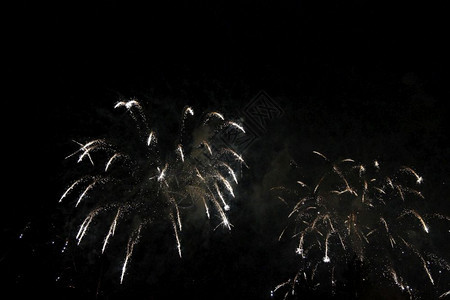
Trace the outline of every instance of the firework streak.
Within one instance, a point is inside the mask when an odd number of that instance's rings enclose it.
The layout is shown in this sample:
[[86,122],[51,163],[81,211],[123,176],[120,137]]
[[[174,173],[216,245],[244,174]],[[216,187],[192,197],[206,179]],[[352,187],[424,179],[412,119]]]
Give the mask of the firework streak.
[[[383,278],[413,298],[423,286],[428,285],[433,289],[438,290],[436,277],[450,270],[449,265],[444,259],[438,258],[422,247],[423,243],[430,238],[431,228],[428,223],[434,219],[449,220],[438,214],[422,214],[416,207],[424,207],[425,199],[421,192],[417,189],[424,180],[410,167],[401,167],[392,177],[384,174],[379,162],[374,161],[366,165],[359,164],[348,158],[333,162],[320,152],[312,152],[325,166],[325,170],[317,181],[307,184],[307,180],[298,180],[295,188],[289,189],[283,186],[270,189],[288,210],[287,226],[280,235],[279,240],[286,238],[296,241],[295,253],[299,256],[301,265],[295,277],[281,285],[286,291],[285,298],[295,293],[295,289],[302,281],[305,286],[330,286],[330,290],[335,289],[337,277],[336,271],[356,263],[370,270],[365,278],[371,278],[377,281]],[[319,278],[324,282],[319,282],[318,271],[326,275]],[[275,290],[282,289],[279,285]],[[445,284],[441,288],[448,288]]]
[[[217,219],[218,226],[231,230],[231,224],[226,213],[232,206],[232,202],[236,195],[233,185],[238,183],[239,169],[247,165],[241,156],[231,149],[212,147],[210,139],[220,130],[231,127],[244,133],[243,125],[226,120],[220,112],[212,112],[205,114],[198,121],[194,116],[194,109],[188,105],[182,110],[180,131],[175,135],[172,149],[167,153],[162,153],[159,144],[158,130],[151,128],[142,106],[137,100],[116,102],[114,108],[130,116],[133,124],[131,132],[115,139],[95,139],[82,143],[73,141],[79,146],[78,150],[66,157],[67,160],[75,157],[78,164],[87,164],[91,172],[71,182],[63,193],[58,202],[72,202],[78,210],[82,207],[88,211],[77,231],[76,240],[79,245],[94,223],[93,219],[98,219],[97,223],[107,223],[101,248],[102,253],[107,251],[108,245],[122,222],[130,231],[119,283],[123,281],[135,247],[144,234],[144,229],[149,228],[156,223],[165,223],[174,236],[177,252],[181,258],[182,252],[181,236],[183,221],[183,214],[189,212],[191,207],[198,206],[203,208],[208,219]],[[187,127],[194,129],[188,132]]]

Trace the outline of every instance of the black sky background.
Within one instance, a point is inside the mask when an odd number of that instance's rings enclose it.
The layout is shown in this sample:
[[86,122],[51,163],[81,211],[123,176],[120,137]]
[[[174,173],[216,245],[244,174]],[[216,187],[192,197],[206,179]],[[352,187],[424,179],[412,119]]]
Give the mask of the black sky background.
[[[448,99],[448,19],[442,5],[436,2],[376,1],[173,1],[156,2],[130,1],[91,1],[37,2],[23,1],[7,27],[6,84],[12,92],[4,101],[5,162],[13,161],[3,199],[0,266],[3,286],[20,295],[31,292],[36,295],[114,299],[127,296],[131,298],[165,299],[191,295],[198,299],[268,299],[272,288],[296,272],[291,248],[276,242],[285,215],[267,192],[270,187],[293,180],[289,162],[293,160],[307,173],[312,150],[318,150],[334,158],[350,157],[363,161],[378,159],[388,165],[411,165],[425,177],[424,192],[428,200],[426,208],[450,214],[449,198]],[[231,233],[213,232],[203,223],[189,226],[184,240],[186,256],[180,261],[170,242],[152,247],[147,244],[137,253],[125,284],[118,285],[116,258],[103,258],[89,247],[71,250],[71,258],[59,256],[65,222],[57,202],[67,183],[69,164],[64,158],[73,148],[72,139],[93,138],[106,133],[113,122],[112,107],[119,97],[136,97],[151,108],[161,112],[160,121],[177,124],[176,114],[188,103],[198,110],[215,109],[238,116],[245,105],[262,89],[285,111],[283,117],[270,122],[268,129],[246,152],[246,159],[251,168],[245,171],[239,190],[242,201],[230,215],[234,227]],[[374,290],[361,294],[367,298],[381,296],[387,299],[400,294],[387,288],[376,294]],[[67,262],[73,265],[71,279],[55,280]],[[308,297],[326,297],[326,292],[311,292]],[[354,297],[354,292],[344,291],[338,297]],[[449,237],[439,236],[437,244]]]

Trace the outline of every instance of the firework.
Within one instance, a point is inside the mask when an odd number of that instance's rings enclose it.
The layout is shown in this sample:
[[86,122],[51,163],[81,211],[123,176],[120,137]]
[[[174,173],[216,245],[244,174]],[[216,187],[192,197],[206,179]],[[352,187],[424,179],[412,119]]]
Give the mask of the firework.
[[[314,151],[314,155],[324,162],[326,168],[317,181],[307,185],[306,180],[298,180],[297,188],[276,187],[271,189],[278,194],[277,198],[289,207],[288,224],[279,237],[280,240],[287,236],[297,240],[295,253],[300,256],[301,265],[296,277],[282,287],[288,287],[290,292],[286,296],[295,293],[295,288],[302,282],[307,286],[318,280],[317,271],[326,274],[320,277],[322,281],[331,282],[331,290],[335,289],[337,277],[335,270],[344,269],[355,262],[371,271],[365,278],[385,278],[410,296],[414,296],[425,283],[437,290],[435,275],[447,270],[448,263],[443,259],[429,259],[430,254],[421,245],[430,238],[431,228],[428,223],[432,217],[447,218],[439,214],[429,215],[422,214],[417,207],[421,207],[425,200],[423,194],[416,189],[424,180],[411,167],[402,167],[392,176],[385,175],[379,161],[374,161],[368,164],[359,164],[349,158],[333,162],[320,152]],[[418,268],[422,275],[417,275]]]
[[[208,219],[217,217],[218,225],[230,230],[231,225],[226,213],[231,207],[230,203],[236,195],[233,185],[238,183],[237,174],[242,165],[247,166],[242,156],[231,149],[217,147],[214,143],[213,136],[222,129],[231,126],[244,133],[242,125],[226,120],[220,112],[207,113],[200,120],[196,119],[193,108],[187,105],[182,111],[180,129],[173,142],[174,147],[167,154],[159,148],[158,130],[152,130],[141,104],[134,100],[117,102],[114,106],[115,110],[122,110],[132,118],[133,129],[126,139],[122,136],[114,139],[96,139],[82,143],[74,141],[79,147],[76,151],[66,157],[68,160],[77,157],[76,163],[85,165],[84,161],[88,160],[90,164],[87,174],[73,181],[60,197],[59,202],[72,202],[77,209],[83,208],[87,213],[77,231],[76,238],[77,244],[81,243],[88,233],[95,219],[99,219],[98,223],[107,223],[101,248],[102,254],[106,251],[120,224],[132,224],[119,282],[123,281],[135,247],[144,234],[144,229],[149,228],[156,223],[166,223],[173,233],[178,255],[182,257],[182,247],[181,236],[184,213],[188,213],[190,207],[198,205],[205,209],[205,214]],[[114,215],[111,223],[105,220],[112,220],[107,215]],[[195,128],[188,133],[186,127]]]

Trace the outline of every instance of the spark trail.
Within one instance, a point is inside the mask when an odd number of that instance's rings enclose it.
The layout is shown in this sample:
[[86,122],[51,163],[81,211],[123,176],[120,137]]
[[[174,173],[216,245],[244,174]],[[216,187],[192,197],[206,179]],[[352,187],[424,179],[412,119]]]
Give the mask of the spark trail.
[[[157,128],[159,124],[149,124],[143,107],[135,98],[128,101],[118,101],[113,108],[131,117],[131,124],[125,119],[128,134],[115,135],[112,131],[112,138],[93,139],[85,142],[74,142],[80,147],[66,157],[67,161],[77,157],[77,166],[85,171],[82,177],[74,180],[65,190],[59,200],[60,203],[73,204],[77,212],[85,215],[75,237],[78,245],[81,244],[91,227],[95,227],[95,232],[105,232],[100,251],[104,254],[110,248],[117,233],[131,232],[125,250],[125,255],[120,276],[122,284],[135,247],[145,234],[158,224],[167,224],[167,234],[173,233],[178,255],[182,257],[182,225],[186,215],[196,206],[203,208],[208,219],[226,229],[231,230],[231,224],[226,213],[230,208],[230,202],[236,198],[237,192],[233,185],[238,185],[238,171],[244,165],[248,167],[241,155],[230,149],[215,145],[214,135],[230,125],[245,133],[243,126],[227,119],[220,112],[209,112],[197,119],[191,106],[187,106],[182,110],[180,130],[172,137],[173,149],[166,151],[167,147],[160,147]],[[165,134],[164,139],[171,138]],[[85,157],[90,160],[87,165]]]
[[[387,278],[404,292],[411,296],[428,283],[430,289],[440,292],[449,287],[442,283],[439,287],[435,279],[436,273],[449,272],[444,266],[449,264],[442,258],[425,260],[426,249],[422,249],[419,245],[430,239],[430,227],[428,223],[432,219],[449,220],[440,214],[426,214],[419,212],[419,208],[424,202],[422,193],[416,190],[416,186],[423,182],[422,177],[410,167],[401,167],[396,173],[387,175],[383,171],[382,164],[377,160],[366,165],[349,158],[332,162],[326,155],[314,150],[315,157],[319,157],[325,171],[317,176],[317,181],[306,178],[292,180],[296,187],[292,190],[285,187],[275,187],[271,189],[277,199],[281,199],[290,207],[287,213],[287,224],[280,236],[280,240],[284,237],[291,237],[298,240],[294,251],[299,257],[300,268],[297,274],[311,274],[308,280],[301,280],[296,276],[293,284],[284,286],[292,295],[303,281],[304,286],[312,285],[313,279],[325,286],[331,281],[326,277],[331,274],[332,289],[340,279],[338,275],[351,264],[356,263],[371,271],[364,275],[378,281]],[[420,272],[422,281],[415,280]],[[414,186],[410,185],[412,177],[415,181]]]

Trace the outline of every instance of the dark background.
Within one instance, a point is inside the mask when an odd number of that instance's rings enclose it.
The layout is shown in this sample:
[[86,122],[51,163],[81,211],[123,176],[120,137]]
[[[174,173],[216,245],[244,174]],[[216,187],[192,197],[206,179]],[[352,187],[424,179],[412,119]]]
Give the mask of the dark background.
[[[428,201],[425,207],[449,215],[448,118],[448,18],[441,2],[379,1],[151,1],[106,1],[21,2],[6,24],[4,66],[8,93],[3,100],[4,164],[13,164],[4,171],[7,178],[2,199],[0,270],[4,279],[0,284],[20,295],[30,292],[34,295],[112,299],[118,297],[165,299],[192,295],[196,299],[269,298],[270,290],[296,272],[291,257],[292,249],[276,242],[284,220],[267,191],[271,186],[297,180],[288,173],[291,159],[301,166],[308,161],[312,150],[324,152],[333,158],[351,157],[361,161],[377,159],[388,164],[412,166],[425,178],[423,189]],[[231,233],[217,231],[207,234],[207,243],[194,233],[204,225],[193,226],[184,241],[185,255],[180,261],[175,250],[162,243],[154,248],[146,243],[134,259],[124,285],[118,285],[117,261],[97,255],[92,246],[72,247],[68,256],[60,255],[66,215],[56,203],[66,186],[71,166],[64,158],[74,149],[72,139],[93,138],[106,133],[112,122],[112,107],[119,97],[136,97],[152,111],[160,112],[161,122],[176,123],[174,116],[188,103],[198,111],[215,109],[238,116],[244,106],[262,89],[283,109],[284,115],[270,123],[267,132],[260,136],[245,154],[250,169],[246,170],[238,192],[243,200],[230,215],[234,227]],[[400,295],[387,287],[378,291],[385,299]],[[449,232],[444,230],[438,241],[445,241]],[[310,295],[326,297],[328,292],[320,291]],[[372,290],[365,297],[376,297]]]

